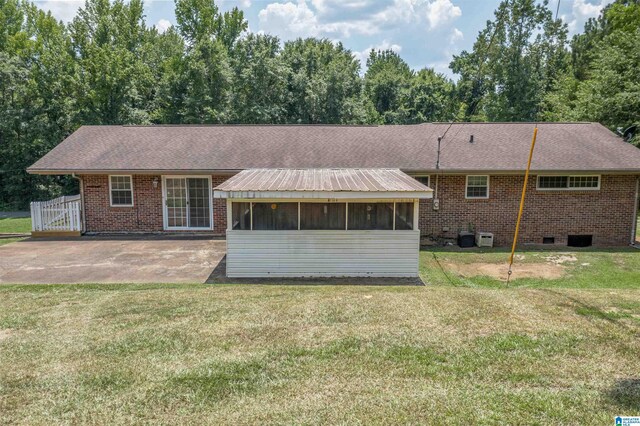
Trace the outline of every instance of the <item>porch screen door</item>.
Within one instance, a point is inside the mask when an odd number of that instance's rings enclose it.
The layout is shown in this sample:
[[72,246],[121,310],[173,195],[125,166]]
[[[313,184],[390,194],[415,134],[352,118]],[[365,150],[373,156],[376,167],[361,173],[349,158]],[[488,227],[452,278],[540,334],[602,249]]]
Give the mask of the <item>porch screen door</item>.
[[165,210],[167,228],[172,229],[210,229],[211,225],[210,208],[210,196],[209,179],[205,178],[165,178],[166,191]]

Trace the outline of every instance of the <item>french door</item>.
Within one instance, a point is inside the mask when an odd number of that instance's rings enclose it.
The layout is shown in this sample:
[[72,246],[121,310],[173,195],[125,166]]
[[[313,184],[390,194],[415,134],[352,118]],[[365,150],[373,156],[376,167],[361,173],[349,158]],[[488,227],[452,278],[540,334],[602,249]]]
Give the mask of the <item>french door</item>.
[[211,181],[209,177],[164,177],[163,181],[164,211],[164,227],[169,230],[180,229],[184,230],[195,229],[212,229]]

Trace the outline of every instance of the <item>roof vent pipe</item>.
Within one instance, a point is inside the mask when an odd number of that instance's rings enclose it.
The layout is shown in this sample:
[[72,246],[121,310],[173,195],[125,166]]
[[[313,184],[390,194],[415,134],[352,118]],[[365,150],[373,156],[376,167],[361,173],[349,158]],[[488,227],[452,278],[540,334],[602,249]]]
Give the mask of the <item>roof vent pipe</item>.
[[474,134],[470,135],[469,143],[474,143],[474,135],[472,135]]

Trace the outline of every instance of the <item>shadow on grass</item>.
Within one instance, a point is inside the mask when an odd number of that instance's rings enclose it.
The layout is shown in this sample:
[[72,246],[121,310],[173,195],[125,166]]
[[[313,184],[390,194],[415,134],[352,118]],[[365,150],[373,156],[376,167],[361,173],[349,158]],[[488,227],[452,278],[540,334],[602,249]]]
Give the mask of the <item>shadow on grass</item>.
[[226,264],[227,254],[221,260],[205,282],[207,284],[253,284],[276,285],[344,285],[377,286],[425,286],[424,281],[419,277],[300,277],[284,278],[280,277],[248,278],[228,278],[226,275]]
[[548,289],[540,289],[540,290],[566,299],[572,303],[575,308],[575,313],[582,316],[589,318],[601,319],[617,326],[624,328],[628,328],[627,325],[619,321],[620,319],[632,317],[629,314],[620,312],[608,312],[599,307],[587,303],[575,297],[569,296],[563,293],[546,288]]
[[616,380],[614,386],[607,392],[606,397],[611,401],[623,409],[629,410],[629,413],[618,413],[622,415],[623,414],[634,415],[640,412],[640,378],[627,378]]

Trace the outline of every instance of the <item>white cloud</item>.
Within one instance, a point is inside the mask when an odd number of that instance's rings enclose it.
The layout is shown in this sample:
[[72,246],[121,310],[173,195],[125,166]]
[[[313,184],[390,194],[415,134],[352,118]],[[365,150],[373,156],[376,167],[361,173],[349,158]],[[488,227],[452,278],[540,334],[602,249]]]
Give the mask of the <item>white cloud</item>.
[[316,10],[320,13],[326,13],[336,9],[352,9],[350,10],[359,9],[365,7],[369,4],[366,0],[311,0],[311,3]]
[[241,8],[245,8],[245,9],[250,7],[252,3],[252,1],[250,0],[240,0],[239,3],[241,7]]
[[273,3],[269,4],[259,12],[258,16],[262,31],[270,32],[282,30],[303,35],[310,35],[317,31],[317,20],[313,11],[308,7],[304,1],[297,4],[291,2],[283,3]]
[[463,40],[464,36],[463,32],[459,30],[460,29],[454,27],[452,32],[450,36],[449,35],[449,40],[450,44],[455,44],[459,41]]
[[70,22],[75,16],[79,7],[84,7],[84,0],[48,0],[44,1],[40,0],[41,1],[35,1],[36,6],[43,10],[52,12],[51,13],[56,19],[61,20],[66,23]]
[[172,26],[171,22],[165,19],[160,19],[156,24],[155,26],[157,29],[159,33],[163,33]]
[[304,0],[298,0],[297,4],[291,1],[270,3],[258,13],[260,30],[270,33],[274,33],[285,39],[299,37],[315,36],[332,38],[336,36],[347,38],[354,34],[367,35],[377,34],[384,30],[402,25],[425,24],[430,31],[439,28],[461,16],[462,11],[449,0],[388,0],[384,3],[377,2],[369,3],[363,0],[310,0],[310,4]]
[[462,12],[461,8],[452,4],[451,0],[394,0],[392,5],[390,5],[383,10],[374,15],[374,21],[390,25],[416,23],[426,19],[429,31],[443,26],[447,23],[461,16]]
[[346,38],[350,37],[352,33],[356,33],[366,35],[370,35],[378,32],[367,21],[361,20],[342,21],[332,22],[321,22],[315,12],[307,4],[304,0],[300,0],[297,4],[291,2],[283,3],[271,3],[259,12],[258,16],[261,31],[268,33],[276,34],[286,39],[290,38],[314,36],[319,37],[326,37],[332,35],[338,35]]
[[461,16],[462,12],[460,7],[454,6],[451,0],[435,0],[427,3],[426,8],[426,16],[430,29],[434,29],[441,26]]
[[571,17],[562,16],[563,21],[568,22],[569,33],[573,34],[582,30],[584,25],[589,18],[594,18],[598,16],[604,7],[613,2],[613,0],[600,0],[599,2],[593,3],[586,0],[573,0]]

